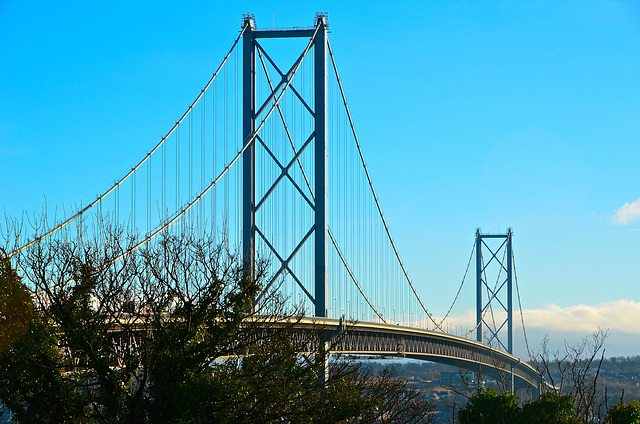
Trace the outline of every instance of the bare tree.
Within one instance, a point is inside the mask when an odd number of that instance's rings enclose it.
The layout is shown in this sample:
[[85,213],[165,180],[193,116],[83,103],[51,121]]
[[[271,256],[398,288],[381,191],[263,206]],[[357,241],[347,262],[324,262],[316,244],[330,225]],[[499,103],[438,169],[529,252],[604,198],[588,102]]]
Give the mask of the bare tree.
[[604,343],[608,335],[607,330],[598,330],[575,345],[565,344],[564,350],[551,351],[548,347],[548,338],[544,339],[540,349],[533,357],[532,364],[543,377],[544,381],[542,391],[553,391],[557,396],[570,395],[573,399],[578,416],[587,422],[599,421],[606,410],[606,397],[599,389],[597,383],[605,351]]

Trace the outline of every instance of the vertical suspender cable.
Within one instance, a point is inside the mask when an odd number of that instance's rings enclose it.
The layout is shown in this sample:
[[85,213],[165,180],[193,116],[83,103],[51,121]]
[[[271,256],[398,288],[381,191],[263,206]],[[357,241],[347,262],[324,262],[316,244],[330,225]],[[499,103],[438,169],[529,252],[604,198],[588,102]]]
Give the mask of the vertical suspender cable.
[[[193,194],[193,112],[192,108],[189,113],[188,128],[188,189],[187,198],[190,199]],[[193,224],[193,211],[190,211],[188,218],[189,225],[192,226]]]
[[172,225],[186,213],[210,191],[228,172],[244,153],[255,141],[257,133],[262,129],[289,86],[293,77],[298,69],[301,62],[308,52],[311,47],[319,27],[319,25],[311,38],[307,47],[298,60],[292,67],[282,82],[279,86],[280,94],[276,96],[273,104],[251,137],[244,143],[243,141],[243,147],[225,167],[217,177],[211,181],[207,188],[190,202],[184,206],[174,215],[172,219],[160,226],[149,236],[114,259],[112,263],[122,258],[135,251]]
[[396,248],[387,225],[376,195],[360,146],[346,100],[346,98],[341,83],[329,41],[327,39],[327,45],[336,77],[347,115],[356,144],[361,161],[364,168],[367,179],[379,213],[384,225],[388,237],[393,248],[394,253],[411,288],[415,296],[418,300],[422,308],[434,325],[441,331],[443,330],[427,310],[417,293],[408,275]]
[[176,142],[176,158],[175,173],[176,183],[175,188],[175,210],[177,211],[179,208],[180,199],[179,201],[179,191],[180,186],[179,181],[180,176],[179,167],[179,156],[180,158],[179,149],[179,144],[180,140],[179,135],[180,131],[180,127],[178,127],[175,138]]
[[[204,144],[205,136],[205,116],[206,93],[203,96],[203,100],[201,104],[200,125],[201,125],[200,138],[200,178],[201,182],[200,187],[200,192],[204,191],[204,186],[205,182],[204,178],[205,160],[205,142]],[[202,231],[204,228],[204,218],[205,202],[200,202],[200,212],[198,218],[198,232]]]
[[471,263],[473,258],[473,255],[475,251],[476,244],[475,239],[474,241],[471,254],[461,283],[453,302],[447,312],[444,316],[440,321],[440,325],[442,325],[445,320],[446,319],[447,319],[455,304],[458,299],[461,292],[464,284],[466,280],[466,277],[470,268]]
[[149,159],[147,162],[147,187],[146,200],[147,206],[146,215],[147,227],[146,232],[148,233],[150,231],[151,203],[151,186],[150,188],[151,180],[151,170],[150,166],[151,162]]
[[[238,83],[239,78],[238,67],[239,55],[236,53],[235,68],[235,86],[234,93],[234,138],[235,142],[234,146],[236,151],[238,150],[241,137],[239,135],[239,126],[240,116],[238,112],[240,106],[239,102]],[[241,219],[238,218],[241,216],[241,204],[242,200],[241,191],[241,180],[240,182],[241,174],[240,167],[236,167],[236,174],[235,182],[236,190],[236,196],[235,213],[234,215],[236,223],[236,236],[238,240],[241,240]]]
[[162,149],[162,199],[161,203],[162,205],[161,218],[163,222],[166,218],[166,212],[167,214],[166,207],[167,209],[166,200],[166,176],[167,172],[166,167],[166,146],[167,145],[163,144]]
[[[36,243],[50,236],[70,223],[95,206],[101,200],[112,192],[115,191],[158,149],[162,146],[169,137],[177,128],[184,119],[187,113],[185,113],[155,147],[151,150],[150,154],[146,156],[123,177],[119,180],[108,190],[101,195],[95,200],[72,216],[39,237],[35,237],[32,241],[11,252],[6,256],[9,258]],[[234,41],[231,47],[221,63],[205,87],[205,91],[211,85],[235,48],[238,42],[245,32],[247,27],[245,26]],[[196,103],[201,99],[199,95],[192,105]]]
[[[216,87],[217,83],[215,83],[213,87],[212,94],[212,154],[211,158],[212,170],[212,176],[216,176],[216,166],[215,162],[216,156],[216,149],[217,145],[216,140],[216,134],[217,130],[216,123]],[[212,231],[214,238],[217,237],[217,233],[218,231],[216,221],[217,211],[216,194],[217,190],[214,186],[211,196],[211,203],[212,225]]]
[[[228,69],[225,67],[224,78],[224,86],[223,99],[224,105],[223,109],[224,129],[223,139],[224,147],[224,163],[227,164],[228,146]],[[229,213],[229,176],[226,176],[224,183],[224,202],[223,223],[225,234],[225,243],[228,243],[229,235],[228,221]]]
[[119,225],[119,207],[120,209],[119,200],[119,194],[120,188],[119,185],[116,189],[115,203],[116,205],[116,221]]
[[521,301],[517,277],[517,274],[515,266],[515,256],[512,248],[512,256],[514,276],[519,307],[522,325],[523,327],[523,333],[526,347],[529,358],[532,360],[532,356],[528,341],[522,308]]
[[131,230],[132,234],[135,234],[135,226],[136,228],[135,219],[135,186],[136,174],[134,173],[132,178],[131,181],[131,203],[130,216]]

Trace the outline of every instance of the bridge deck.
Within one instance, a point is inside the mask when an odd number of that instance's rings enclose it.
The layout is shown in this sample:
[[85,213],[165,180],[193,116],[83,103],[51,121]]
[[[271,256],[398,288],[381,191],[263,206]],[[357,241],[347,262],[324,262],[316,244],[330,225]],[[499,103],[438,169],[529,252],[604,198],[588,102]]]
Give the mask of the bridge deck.
[[332,349],[336,353],[363,355],[376,355],[395,356],[441,363],[456,366],[511,383],[512,387],[530,387],[536,390],[540,388],[541,378],[537,371],[530,365],[507,353],[475,341],[444,333],[408,327],[370,322],[343,322],[337,319],[305,317],[294,326],[301,331],[311,331],[324,330],[331,334],[342,334]]

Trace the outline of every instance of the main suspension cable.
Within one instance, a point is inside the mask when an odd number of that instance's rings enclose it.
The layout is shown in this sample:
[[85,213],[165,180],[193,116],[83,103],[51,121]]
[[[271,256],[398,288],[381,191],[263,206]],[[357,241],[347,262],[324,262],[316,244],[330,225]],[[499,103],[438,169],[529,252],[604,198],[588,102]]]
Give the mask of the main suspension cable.
[[367,303],[377,316],[386,324],[388,323],[384,318],[377,310],[369,300],[358,283],[349,267],[338,246],[330,230],[328,230],[328,234],[330,237],[335,248],[347,271],[352,280],[356,286],[358,290]]
[[427,310],[417,293],[406,270],[400,257],[383,214],[375,191],[371,180],[370,175],[363,156],[350,112],[346,100],[343,88],[339,77],[337,68],[330,44],[327,38],[327,45],[338,84],[347,115],[359,154],[367,179],[370,188],[376,205],[387,235],[390,241],[391,245],[405,277],[409,284],[414,295],[418,301],[421,307],[431,321],[440,331],[445,332],[440,325]]
[[259,132],[265,124],[287,90],[301,63],[312,45],[318,30],[319,25],[310,40],[308,46],[284,78],[284,86],[278,96],[274,99],[274,103],[260,124],[244,144],[243,148],[239,150],[237,154],[215,179],[208,185],[206,189],[197,196],[168,222],[161,226],[134,247],[114,260],[117,260],[129,253],[139,248],[165,230],[178,219],[184,215],[188,211],[210,191],[229,170],[235,163],[254,142]]
[[95,200],[72,216],[44,234],[10,253],[5,257],[9,258],[35,244],[52,235],[69,224],[101,202],[105,197],[118,188],[146,162],[165,142],[169,137],[179,126],[185,118],[189,115],[193,108],[199,101],[217,76],[219,72],[225,64],[246,30],[247,26],[245,25],[238,36],[235,40],[232,46],[215,72],[192,104],[187,109],[187,110],[166,135],[162,137],[161,141],[135,166],[123,177],[118,181],[109,189],[101,195],[98,196]]
[[[104,265],[105,267],[127,256],[146,244],[168,228],[179,219],[183,216],[211,190],[230,169],[254,142],[259,132],[265,124],[276,107],[284,95],[292,81],[303,60],[306,56],[312,45],[319,28],[318,25],[306,48],[283,79],[282,83],[278,86],[277,90],[282,89],[279,95],[275,96],[273,104],[260,124],[249,138],[245,141],[243,148],[239,150],[235,157],[225,167],[221,172],[207,187],[204,191],[199,194],[189,203],[178,212],[168,221],[157,228],[153,233],[149,234],[141,241],[115,258],[107,264]],[[71,283],[72,279],[64,283],[52,287],[52,288],[61,287]],[[43,289],[35,294],[43,293]]]
[[456,303],[461,292],[464,284],[473,258],[473,253],[474,255],[476,245],[476,241],[474,239],[472,250],[467,267],[466,268],[462,281],[455,297],[452,304],[447,312],[438,325],[442,326],[443,322],[447,319],[455,304]]
[[[359,292],[370,307],[379,318],[385,323],[387,322],[370,301],[362,289],[350,268],[329,228],[328,227],[327,231],[333,245],[348,273],[350,277],[356,286]],[[277,108],[295,158],[297,154],[297,149],[296,149],[291,136],[282,111],[279,104]],[[261,50],[258,48],[258,54],[270,89],[273,93],[274,90],[266,65],[263,59]],[[299,158],[295,159],[298,164],[308,189],[313,199],[316,199],[309,181]]]
[[514,276],[518,301],[520,315],[523,328],[523,332],[525,344],[530,361],[532,361],[532,356],[528,341],[524,319],[523,311],[522,309],[521,300],[518,283],[517,276],[515,261],[515,256],[512,248],[512,257]]

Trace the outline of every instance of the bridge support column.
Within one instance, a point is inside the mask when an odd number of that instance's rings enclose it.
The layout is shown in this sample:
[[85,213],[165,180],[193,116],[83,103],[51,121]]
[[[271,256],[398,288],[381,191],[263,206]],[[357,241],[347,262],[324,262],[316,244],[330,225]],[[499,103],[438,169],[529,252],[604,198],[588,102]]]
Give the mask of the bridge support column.
[[514,369],[513,365],[511,365],[510,370],[510,389],[511,393],[515,393],[515,384],[514,373]]
[[507,323],[508,341],[507,352],[513,355],[513,318],[512,285],[513,281],[512,276],[512,231],[510,227],[508,230],[506,251],[507,259],[506,257],[507,265]]
[[327,139],[327,28],[325,17],[319,14],[316,24],[319,26],[314,43],[315,67],[315,167],[315,272],[315,317],[326,317],[328,313],[328,289],[327,266]]
[[476,340],[481,343],[483,339],[483,330],[482,326],[483,322],[482,317],[483,313],[482,290],[482,271],[483,273],[481,247],[482,242],[480,229],[478,228],[476,232],[476,245],[475,249],[476,253],[476,311],[477,321],[476,319],[477,329],[477,333]]
[[[243,260],[245,271],[251,278],[255,278],[255,143],[252,143],[245,151],[243,155],[243,210],[242,214],[243,224],[242,238],[243,242]],[[245,31],[243,35],[243,134],[243,148],[250,141],[255,129],[255,64],[254,21],[251,15],[245,17],[244,23]]]

